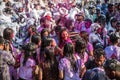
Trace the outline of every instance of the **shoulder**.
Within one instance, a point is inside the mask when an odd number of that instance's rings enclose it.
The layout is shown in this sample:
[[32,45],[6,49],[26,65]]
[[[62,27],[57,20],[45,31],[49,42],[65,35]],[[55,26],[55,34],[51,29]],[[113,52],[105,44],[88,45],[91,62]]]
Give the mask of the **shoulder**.
[[5,50],[1,51],[0,50],[0,54],[1,52],[2,54],[8,56],[6,55],[10,55],[12,54],[8,51],[3,51]]

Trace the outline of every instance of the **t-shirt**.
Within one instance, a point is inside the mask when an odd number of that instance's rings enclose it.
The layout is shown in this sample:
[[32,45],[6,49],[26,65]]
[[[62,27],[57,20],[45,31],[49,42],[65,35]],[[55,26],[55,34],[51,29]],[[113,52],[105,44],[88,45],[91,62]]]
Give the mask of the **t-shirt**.
[[109,46],[105,48],[106,58],[108,59],[113,58],[117,58],[115,59],[120,60],[120,47],[111,45],[112,46]]
[[[20,78],[27,80],[33,80],[33,76],[32,71],[33,73],[33,68],[36,64],[34,59],[30,58],[29,57],[25,65],[23,66],[22,64],[19,70]],[[23,59],[21,59],[21,64],[23,61]]]
[[92,69],[96,67],[97,67],[97,63],[96,65],[95,60],[90,60],[85,64],[87,70],[88,69]]
[[76,64],[78,69],[76,73],[71,66],[71,64],[68,58],[66,57],[62,58],[59,63],[59,70],[65,71],[64,72],[64,80],[80,80],[79,76],[80,70],[79,71],[81,64],[80,57],[76,55],[75,54],[76,58]]
[[110,80],[105,74],[104,70],[102,68],[96,67],[97,68],[87,70],[85,74],[84,75],[82,80]]

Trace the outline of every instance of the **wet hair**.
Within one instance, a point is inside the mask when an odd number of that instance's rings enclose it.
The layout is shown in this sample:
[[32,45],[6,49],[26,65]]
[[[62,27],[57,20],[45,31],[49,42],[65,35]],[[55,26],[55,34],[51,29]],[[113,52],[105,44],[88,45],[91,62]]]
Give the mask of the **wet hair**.
[[86,42],[82,39],[80,40],[79,38],[75,43],[75,52],[79,53],[79,54],[83,59],[84,53],[86,50]]
[[104,49],[100,48],[96,49],[94,51],[94,56],[97,58],[99,58],[103,55],[105,58],[105,53]]
[[74,48],[72,43],[66,43],[64,47],[63,52],[64,56],[67,57],[70,62],[72,67],[75,73],[76,71],[77,73],[78,68],[77,67],[76,62],[73,55],[74,53]]
[[107,59],[105,62],[103,68],[104,66],[105,70],[114,71],[120,71],[120,62],[118,60],[114,59]]
[[34,34],[33,36],[32,34],[31,42],[37,44],[41,41],[41,39],[40,35]]
[[3,35],[4,39],[11,41],[12,39],[12,35],[14,31],[12,30],[14,29],[9,28],[5,28],[3,32]]
[[36,55],[37,57],[36,48],[37,50],[36,45],[37,44],[31,43],[29,43],[25,45],[23,49],[24,49],[24,56],[25,54],[24,58],[23,65],[25,65],[29,57],[32,56],[35,61],[37,62]]

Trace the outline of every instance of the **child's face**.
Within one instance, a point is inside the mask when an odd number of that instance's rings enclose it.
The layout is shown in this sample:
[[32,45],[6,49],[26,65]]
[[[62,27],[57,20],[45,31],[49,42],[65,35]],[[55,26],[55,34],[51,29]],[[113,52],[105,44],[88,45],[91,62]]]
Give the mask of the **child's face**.
[[44,32],[44,36],[48,36],[50,34],[47,32],[48,31]]
[[67,40],[69,35],[67,31],[63,31],[61,36],[62,36],[63,41],[64,40]]
[[102,54],[99,58],[95,56],[95,62],[98,66],[102,66],[105,60],[105,58]]

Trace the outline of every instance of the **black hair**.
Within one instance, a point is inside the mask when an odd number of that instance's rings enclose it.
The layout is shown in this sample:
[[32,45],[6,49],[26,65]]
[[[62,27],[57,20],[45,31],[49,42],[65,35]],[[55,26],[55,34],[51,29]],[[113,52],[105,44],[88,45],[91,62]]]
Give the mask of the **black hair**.
[[38,46],[38,44],[41,40],[41,39],[40,35],[34,34],[33,36],[32,34],[31,42],[37,44]]
[[75,52],[77,52],[82,59],[84,55],[84,53],[86,50],[86,42],[82,39],[78,39],[75,43]]
[[112,18],[110,21],[111,26],[114,26],[112,24],[113,22],[117,22],[117,19],[116,18]]
[[60,32],[62,28],[60,25],[57,25],[55,28],[56,33],[57,32]]
[[48,47],[44,49],[45,55],[45,61],[52,63],[50,64],[54,63],[55,56],[54,53],[54,49],[50,47]]
[[3,32],[3,35],[4,39],[11,41],[12,40],[12,36],[13,32],[14,32],[12,28],[5,28]]
[[42,39],[40,51],[40,56],[42,59],[44,52],[45,48],[51,45],[49,44],[52,42],[52,38],[45,38],[43,39]]
[[[50,76],[55,76],[55,74],[58,75],[58,63],[55,56],[54,49],[50,47],[45,48],[44,52],[46,52],[44,53],[45,56],[44,56],[44,61],[42,62],[42,68],[45,70],[46,70],[43,72],[45,74],[46,72],[45,71],[48,71],[48,73],[50,72],[50,74],[49,74]],[[45,72],[45,73],[44,72]]]
[[24,53],[25,56],[24,57],[23,65],[27,64],[26,63],[26,62],[31,55],[36,62],[37,62],[36,55],[37,57],[36,49],[37,49],[35,44],[33,43],[29,43],[25,45],[23,49],[24,49],[25,52]]
[[107,59],[105,62],[103,68],[104,66],[105,70],[114,71],[120,71],[120,62],[118,60],[114,59]]
[[70,62],[72,67],[75,73],[76,71],[77,73],[78,68],[77,67],[76,62],[74,58],[74,54],[73,56],[74,52],[74,48],[72,43],[66,43],[64,47],[63,52],[64,56],[67,57]]
[[81,31],[80,34],[81,37],[85,40],[86,44],[88,43],[89,39],[89,34],[85,31]]
[[117,33],[112,33],[110,36],[110,41],[111,41],[113,45],[117,43],[118,43],[118,39],[119,39],[116,34]]
[[[49,36],[49,30],[46,28],[44,28],[41,32],[41,39],[45,39],[44,38]],[[48,36],[43,35],[45,34],[43,33],[48,32]]]
[[105,53],[104,49],[100,48],[96,49],[94,51],[94,56],[98,58],[99,58],[103,55],[105,58]]

